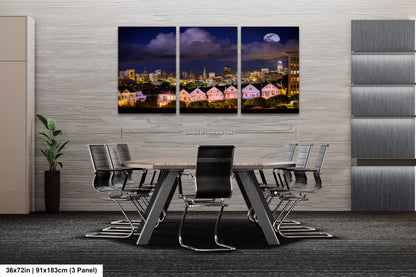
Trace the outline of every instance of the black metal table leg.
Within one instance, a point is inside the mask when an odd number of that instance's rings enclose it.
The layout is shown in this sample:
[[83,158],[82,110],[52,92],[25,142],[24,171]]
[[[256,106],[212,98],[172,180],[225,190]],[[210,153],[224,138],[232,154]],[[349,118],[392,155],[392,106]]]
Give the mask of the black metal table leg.
[[235,175],[240,189],[246,202],[248,209],[252,208],[257,216],[258,223],[262,230],[268,244],[271,245],[278,245],[280,244],[276,233],[273,227],[273,217],[258,183],[257,179],[253,170],[234,170]]
[[146,220],[141,222],[140,227],[139,225],[140,234],[136,244],[139,245],[148,245],[149,242],[154,230],[154,228],[158,222],[159,217],[163,209],[168,203],[173,195],[171,191],[175,191],[176,187],[176,182],[177,176],[184,170],[179,169],[175,170],[164,170],[160,172],[160,178],[159,178],[155,189],[146,210],[145,215]]

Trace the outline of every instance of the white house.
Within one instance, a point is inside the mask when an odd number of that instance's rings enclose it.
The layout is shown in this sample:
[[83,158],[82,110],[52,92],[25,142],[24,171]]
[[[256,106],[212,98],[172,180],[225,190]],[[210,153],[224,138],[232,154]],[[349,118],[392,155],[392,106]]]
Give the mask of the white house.
[[136,102],[141,102],[146,101],[147,96],[143,95],[142,91],[131,92],[127,89],[126,89],[122,92],[118,91],[118,94],[119,106],[127,106],[130,102],[130,104],[134,104]]
[[232,85],[230,86],[224,90],[225,100],[231,99],[235,99],[238,98],[238,89],[236,88]]
[[167,105],[171,102],[176,100],[176,94],[170,91],[168,92],[158,94],[158,96],[157,103],[158,107],[163,107]]
[[191,97],[189,93],[189,92],[184,89],[183,88],[180,92],[180,101],[183,101],[189,103],[187,102],[191,102]]
[[215,87],[212,87],[211,89],[207,91],[208,101],[219,101],[224,100],[224,95],[220,90]]
[[207,100],[207,96],[203,91],[198,88],[197,88],[193,90],[190,95],[190,101],[192,102],[199,101],[203,101]]
[[250,84],[243,88],[242,91],[242,99],[248,99],[253,98],[260,97],[260,91],[254,86]]
[[268,98],[279,95],[280,90],[274,85],[271,83],[270,83],[261,89],[262,93],[262,97],[267,99]]

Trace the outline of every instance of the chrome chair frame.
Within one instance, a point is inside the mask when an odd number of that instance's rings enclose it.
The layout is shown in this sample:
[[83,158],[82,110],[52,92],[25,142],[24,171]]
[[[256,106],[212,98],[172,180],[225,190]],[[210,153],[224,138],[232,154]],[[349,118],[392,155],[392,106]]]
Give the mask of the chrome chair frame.
[[[138,168],[132,168],[122,167],[122,163],[126,160],[131,160],[130,152],[127,143],[112,143],[106,145],[107,152],[113,169],[126,169],[129,173],[127,184],[128,188],[147,189],[152,190],[156,187],[153,185],[153,181],[156,171],[154,173],[152,177],[152,181],[150,185],[144,185],[148,173],[148,169]],[[112,228],[117,229],[127,229],[130,227],[122,226],[117,225],[131,225],[127,220],[117,220],[115,221],[110,221],[111,225],[116,225]],[[142,205],[139,204],[142,210],[142,213],[144,213],[149,203],[149,199],[146,197],[142,197],[140,200],[142,201]],[[143,171],[140,177],[140,181],[136,182],[132,180],[132,173],[137,170]],[[156,227],[164,220],[167,212],[163,211]],[[137,226],[141,224],[141,220],[132,220],[133,224]]]
[[[232,170],[234,150],[234,146],[199,146],[198,150],[196,171],[194,180],[195,182],[195,195],[183,195],[182,189],[181,187],[179,192],[185,203],[185,207],[178,232],[178,239],[180,246],[190,250],[201,252],[228,251],[236,250],[235,247],[219,242],[218,231],[218,227],[225,207],[229,206],[224,203],[224,198],[228,198],[231,197],[232,191]],[[220,248],[200,248],[186,244],[184,242],[182,234],[185,221],[188,209],[194,207],[220,207],[214,230],[214,242]],[[207,182],[206,179],[203,182],[199,180],[206,178],[206,172],[202,164],[205,164],[205,169],[207,163],[210,164],[211,168],[218,168],[221,164],[227,172],[215,171],[214,177],[221,177],[223,182],[226,174],[229,176],[229,181],[227,184],[221,183],[219,187],[206,186],[212,181]],[[226,151],[225,157],[218,157],[218,152],[212,157],[205,157],[209,151],[209,150]],[[203,175],[201,177],[201,171]]]
[[[288,171],[293,172],[295,179],[295,183],[287,193],[282,193],[279,195],[280,201],[274,212],[280,207],[284,201],[286,203],[273,223],[275,230],[282,236],[286,238],[330,238],[333,236],[326,232],[318,232],[315,228],[304,226],[306,228],[293,228],[289,227],[285,228],[281,225],[286,219],[297,204],[302,201],[309,201],[306,197],[306,193],[318,193],[322,188],[322,180],[320,176],[320,172],[323,162],[326,150],[329,145],[324,143],[320,148],[314,168],[310,169],[302,168],[295,168],[287,169]],[[312,173],[314,178],[314,187],[311,189],[307,189],[308,184],[306,172]]]
[[[108,196],[105,200],[113,201],[118,207],[124,216],[129,226],[128,228],[118,228],[108,227],[99,232],[94,232],[86,234],[85,237],[104,238],[128,238],[137,233],[137,226],[134,226],[133,222],[126,212],[121,203],[126,202],[131,202],[136,209],[141,220],[145,220],[139,200],[144,196],[148,195],[149,191],[135,188],[125,188],[128,181],[129,171],[125,169],[112,169],[108,160],[108,156],[106,150],[105,145],[99,145],[95,144],[93,145],[88,145],[89,152],[94,170],[94,178],[92,184],[94,189],[98,192],[107,192]],[[119,183],[115,184],[116,181],[120,181],[120,174],[124,176],[124,180],[122,180],[122,184]],[[92,153],[92,148],[98,148],[99,152],[95,154]],[[94,155],[99,155],[103,156],[99,162]],[[99,167],[95,164],[100,162]]]

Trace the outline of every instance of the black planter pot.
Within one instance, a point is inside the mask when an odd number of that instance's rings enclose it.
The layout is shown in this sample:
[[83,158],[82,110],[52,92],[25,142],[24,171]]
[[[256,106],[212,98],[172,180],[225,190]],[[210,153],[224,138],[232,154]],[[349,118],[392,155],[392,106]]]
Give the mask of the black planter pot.
[[59,211],[60,197],[60,171],[45,171],[44,177],[45,177],[44,189],[45,195],[45,208],[47,212],[54,212]]

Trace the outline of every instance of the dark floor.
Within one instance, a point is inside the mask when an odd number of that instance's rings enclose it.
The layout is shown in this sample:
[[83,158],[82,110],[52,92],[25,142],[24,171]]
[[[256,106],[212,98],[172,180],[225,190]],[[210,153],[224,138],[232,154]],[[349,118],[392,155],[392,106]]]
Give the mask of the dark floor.
[[[105,212],[67,212],[54,214],[38,213],[27,215],[0,215],[0,264],[40,264],[104,264],[104,276],[293,276],[416,276],[416,213],[364,213],[342,212],[294,212],[292,217],[334,235],[333,239],[281,239],[281,246],[268,247],[258,226],[249,222],[243,213],[231,212],[225,213],[220,229],[220,237],[223,242],[236,246],[237,251],[222,253],[197,253],[181,248],[177,241],[177,232],[180,220],[180,213],[169,213],[166,222],[157,229],[152,238],[150,246],[143,247],[135,246],[136,238],[122,240],[85,238],[84,234],[105,226],[110,220],[119,218],[119,213]],[[204,220],[205,214],[194,213],[185,227],[184,240],[205,246],[208,242],[206,228],[211,228],[216,220],[214,215],[208,223]]]

